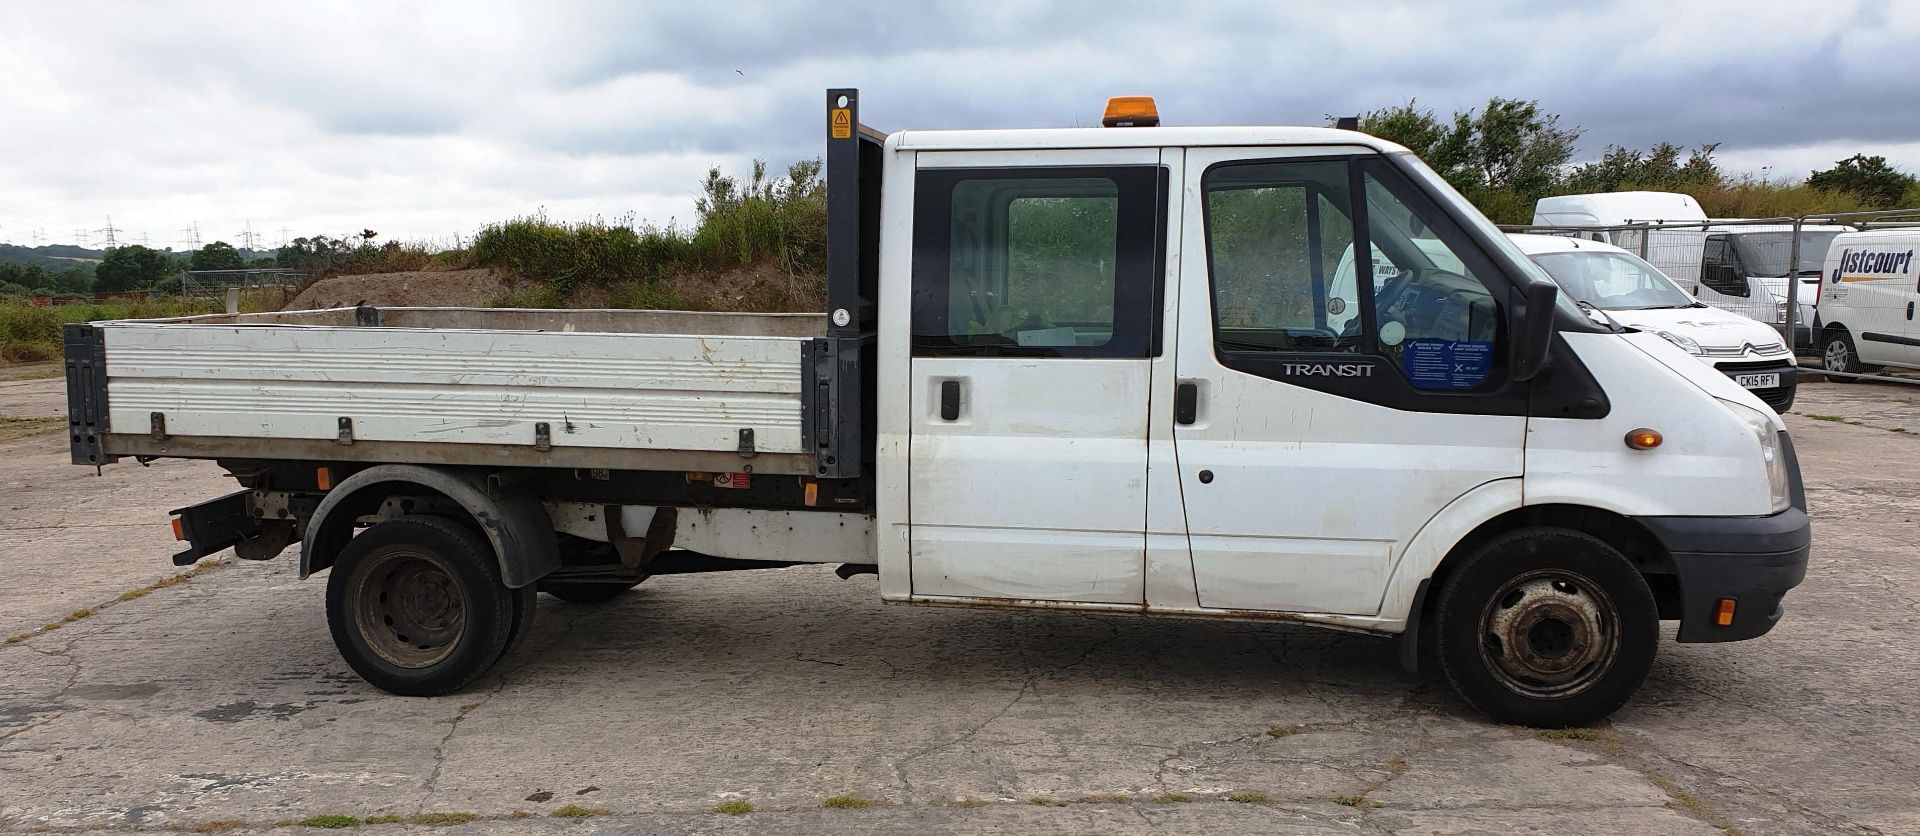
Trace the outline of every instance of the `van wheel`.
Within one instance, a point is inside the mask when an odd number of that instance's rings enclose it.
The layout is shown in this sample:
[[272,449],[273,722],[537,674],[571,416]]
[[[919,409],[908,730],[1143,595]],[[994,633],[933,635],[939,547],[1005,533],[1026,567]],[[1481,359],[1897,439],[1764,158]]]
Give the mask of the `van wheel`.
[[1638,571],[1618,550],[1585,533],[1559,528],[1530,528],[1501,535],[1479,549],[1457,569],[1440,594],[1436,618],[1436,636],[1442,667],[1460,695],[1476,708],[1499,721],[1539,727],[1566,727],[1601,719],[1625,703],[1641,685],[1655,657],[1658,643],[1658,615],[1652,592]]
[[380,689],[404,696],[435,696],[460,690],[490,668],[531,620],[532,607],[524,605],[525,594],[501,583],[495,551],[479,534],[451,520],[430,516],[408,516],[375,525],[348,541],[330,571],[327,594],[328,621],[336,646],[355,672]]
[[[1844,330],[1833,330],[1826,338],[1825,344],[1822,349],[1822,368],[1826,371],[1854,374],[1867,374],[1878,368],[1864,366],[1859,361],[1857,349],[1849,333]],[[1837,383],[1853,383],[1858,381],[1854,378],[1829,376],[1827,380]]]

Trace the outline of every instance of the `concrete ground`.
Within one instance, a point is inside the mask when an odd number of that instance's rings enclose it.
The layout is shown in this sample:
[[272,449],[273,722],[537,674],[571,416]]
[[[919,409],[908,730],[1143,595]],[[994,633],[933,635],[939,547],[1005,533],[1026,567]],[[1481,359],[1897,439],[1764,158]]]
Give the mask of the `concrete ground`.
[[[208,462],[119,463],[100,474],[69,465],[58,433],[0,444],[0,632],[27,637],[0,647],[0,831],[269,829],[325,815],[403,819],[378,831],[566,832],[986,832],[1013,831],[1345,833],[1920,833],[1920,572],[1911,555],[1920,485],[1920,392],[1887,385],[1806,384],[1791,425],[1806,473],[1816,528],[1815,560],[1782,625],[1765,639],[1730,645],[1667,645],[1638,699],[1596,729],[1552,735],[1492,724],[1471,712],[1436,674],[1401,674],[1392,641],[1298,627],[881,606],[870,575],[843,582],[824,569],[656,578],[612,605],[575,606],[542,596],[534,634],[469,693],[431,700],[391,697],[360,682],[333,651],[321,611],[324,578],[298,581],[292,561],[220,562],[188,581],[115,600],[172,573],[165,511],[230,489]],[[865,810],[824,806],[836,795],[873,802]],[[735,800],[753,806],[746,816],[709,812]],[[28,399],[0,389],[0,414]],[[552,817],[570,804],[586,818]]]

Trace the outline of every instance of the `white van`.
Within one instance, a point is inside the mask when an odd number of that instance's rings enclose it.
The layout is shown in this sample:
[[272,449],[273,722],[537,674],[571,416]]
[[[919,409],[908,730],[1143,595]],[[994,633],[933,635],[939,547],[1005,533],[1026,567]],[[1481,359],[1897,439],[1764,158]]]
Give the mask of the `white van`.
[[[1789,270],[1789,262],[1794,259],[1792,224],[1742,225],[1719,225],[1708,227],[1698,270],[1702,292],[1698,297],[1718,306],[1751,316],[1742,306],[1767,316],[1775,326],[1783,325],[1789,272],[1800,280],[1795,321],[1795,344],[1799,347],[1813,348],[1812,331],[1822,265],[1833,238],[1854,228],[1840,225],[1802,225],[1797,263]],[[1732,299],[1746,300],[1735,304]]]
[[[1660,641],[1725,642],[1759,638],[1782,620],[1782,598],[1805,578],[1811,533],[1791,436],[1762,401],[1657,336],[1592,320],[1442,177],[1397,145],[1353,131],[1281,127],[1156,127],[1151,99],[1116,98],[1100,128],[876,132],[861,126],[858,90],[830,89],[821,105],[826,134],[826,305],[817,315],[371,307],[67,325],[65,333],[72,460],[96,467],[126,456],[220,459],[241,488],[174,512],[181,566],[222,550],[266,560],[299,543],[299,575],[326,574],[326,621],[346,664],[381,689],[425,697],[463,690],[498,662],[537,616],[536,591],[582,604],[612,602],[649,577],[833,563],[889,603],[1303,623],[1397,637],[1405,665],[1430,655],[1467,701],[1505,723],[1585,724],[1623,705],[1652,668]],[[792,599],[743,584],[726,614],[741,618]],[[1345,250],[1368,263],[1345,297],[1329,293]],[[677,584],[631,605],[673,605]]]
[[1602,311],[1619,324],[1659,335],[1724,374],[1781,413],[1792,407],[1796,391],[1795,366],[1792,354],[1778,332],[1763,323],[1700,303],[1642,258],[1607,243],[1555,235],[1508,234],[1521,250],[1550,274],[1570,298]]
[[[1823,368],[1834,372],[1865,373],[1884,365],[1920,369],[1920,327],[1916,327],[1915,308],[1920,296],[1920,265],[1915,264],[1915,253],[1920,250],[1920,229],[1893,229],[1843,233],[1833,239],[1822,271],[1816,323]],[[1843,383],[1848,378],[1829,378]]]
[[1786,325],[1787,275],[1802,277],[1795,331],[1795,345],[1812,347],[1811,331],[1819,269],[1832,238],[1852,228],[1843,226],[1802,226],[1799,262],[1791,267],[1793,232],[1792,225],[1737,225],[1730,219],[1709,219],[1696,201],[1688,195],[1662,192],[1622,192],[1547,197],[1536,202],[1534,225],[1570,228],[1647,223],[1697,223],[1701,226],[1647,230],[1643,247],[1641,230],[1611,230],[1587,235],[1640,254],[1687,292],[1706,304],[1781,328]]

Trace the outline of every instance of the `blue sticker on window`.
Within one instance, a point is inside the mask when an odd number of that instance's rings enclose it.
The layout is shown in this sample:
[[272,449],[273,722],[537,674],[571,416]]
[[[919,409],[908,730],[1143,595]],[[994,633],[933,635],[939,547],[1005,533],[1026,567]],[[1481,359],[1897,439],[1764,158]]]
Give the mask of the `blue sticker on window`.
[[1432,339],[1417,339],[1406,341],[1402,359],[1403,369],[1415,388],[1436,390],[1455,389],[1472,389],[1484,382],[1490,370],[1493,344],[1489,341],[1456,341]]

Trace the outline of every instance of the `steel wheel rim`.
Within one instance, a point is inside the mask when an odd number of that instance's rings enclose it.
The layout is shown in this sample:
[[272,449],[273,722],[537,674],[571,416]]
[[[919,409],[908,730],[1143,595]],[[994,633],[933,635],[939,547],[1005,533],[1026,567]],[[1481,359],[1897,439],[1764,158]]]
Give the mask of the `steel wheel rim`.
[[1824,355],[1826,369],[1830,371],[1845,371],[1849,363],[1849,352],[1844,341],[1835,338],[1828,346]]
[[466,601],[450,564],[441,556],[409,547],[395,547],[370,554],[359,570],[349,593],[355,605],[357,631],[372,651],[386,662],[407,669],[427,668],[447,658],[464,634]]
[[1585,691],[1601,680],[1616,662],[1622,644],[1619,611],[1605,591],[1585,576],[1565,570],[1534,570],[1507,581],[1489,599],[1480,619],[1479,648],[1486,667],[1505,687],[1524,696],[1540,699],[1566,698]]

